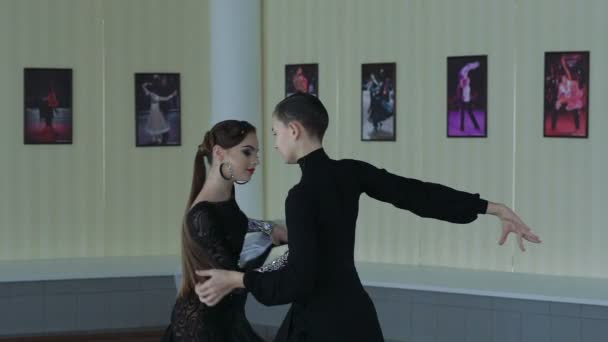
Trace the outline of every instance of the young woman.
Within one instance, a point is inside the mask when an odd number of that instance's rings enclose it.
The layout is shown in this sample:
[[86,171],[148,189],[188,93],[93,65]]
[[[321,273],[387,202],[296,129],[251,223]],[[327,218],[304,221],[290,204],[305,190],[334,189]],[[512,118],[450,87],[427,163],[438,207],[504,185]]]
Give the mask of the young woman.
[[[228,295],[213,307],[202,304],[195,292],[195,284],[205,280],[196,277],[195,270],[215,268],[230,270],[240,270],[239,259],[246,233],[253,231],[262,231],[271,235],[274,242],[287,242],[286,228],[266,221],[249,220],[240,209],[234,197],[234,184],[244,184],[250,180],[258,163],[258,142],[254,126],[244,121],[228,120],[217,124],[205,134],[203,143],[199,146],[196,154],[193,179],[182,231],[182,284],[171,317],[171,324],[167,329],[162,341],[199,342],[237,342],[264,341],[253,330],[245,316],[244,308],[247,294],[243,291],[236,291]],[[210,166],[209,173],[206,172],[205,159]]]

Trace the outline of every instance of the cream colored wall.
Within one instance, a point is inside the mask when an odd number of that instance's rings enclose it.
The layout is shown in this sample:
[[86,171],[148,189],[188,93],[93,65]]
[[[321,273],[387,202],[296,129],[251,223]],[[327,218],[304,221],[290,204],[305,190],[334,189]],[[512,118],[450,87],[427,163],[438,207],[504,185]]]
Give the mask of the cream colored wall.
[[[0,156],[2,160],[0,203],[0,260],[35,259],[131,255],[178,254],[178,235],[192,171],[194,152],[207,122],[209,107],[207,2],[195,0],[7,0],[0,2],[0,101],[3,105],[3,123],[0,127]],[[22,145],[23,67],[64,67],[73,69],[74,143],[70,145]],[[181,72],[182,147],[134,148],[134,72]]]
[[[484,216],[471,225],[461,226],[424,219],[363,197],[358,224],[356,258],[362,261],[451,266],[476,269],[608,277],[608,272],[600,267],[608,257],[601,249],[601,240],[606,241],[600,209],[608,207],[602,195],[608,185],[600,175],[606,174],[607,162],[599,154],[607,139],[602,134],[607,121],[598,100],[607,90],[606,44],[602,37],[607,27],[601,13],[607,13],[607,4],[601,0],[569,1],[439,0],[332,0],[326,1],[264,0],[264,112],[267,119],[284,92],[284,64],[319,63],[319,95],[330,111],[330,125],[326,139],[326,148],[332,157],[362,159],[384,167],[397,174],[447,184],[456,188],[481,193],[484,198],[512,205],[546,242],[523,254],[516,250],[514,242],[498,248],[499,222],[493,217]],[[591,50],[590,138],[583,140],[542,138],[542,82],[545,50]],[[488,54],[488,139],[447,139],[445,123],[446,56]],[[360,142],[360,63],[397,62],[397,142]],[[298,166],[285,166],[273,148],[268,119],[264,139],[266,212],[269,217],[282,217],[284,195],[299,178]],[[573,24],[559,25],[573,19]]]

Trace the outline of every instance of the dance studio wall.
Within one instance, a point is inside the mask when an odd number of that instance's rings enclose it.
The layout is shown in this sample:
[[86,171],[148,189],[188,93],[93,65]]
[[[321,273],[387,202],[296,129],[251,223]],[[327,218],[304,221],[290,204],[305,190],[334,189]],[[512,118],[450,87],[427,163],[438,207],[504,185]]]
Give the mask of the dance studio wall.
[[[0,260],[163,254],[178,254],[181,219],[190,185],[194,153],[209,119],[208,1],[189,0],[4,0],[0,2],[0,97],[3,119],[0,129],[0,157],[2,164],[0,183]],[[23,145],[23,67],[64,67],[73,69],[74,101],[74,141],[72,145]],[[134,72],[181,72],[182,147],[135,148],[134,132]]]
[[[499,221],[493,217],[483,216],[473,224],[461,226],[419,217],[362,196],[358,225],[356,258],[361,261],[429,265],[548,274],[608,277],[608,252],[601,243],[608,240],[604,213],[608,207],[608,183],[605,179],[608,169],[605,147],[608,143],[608,116],[600,101],[608,92],[608,48],[604,35],[608,30],[608,2],[601,0],[549,0],[535,1],[513,0],[310,0],[265,0],[264,4],[264,113],[271,113],[274,104],[284,96],[284,64],[319,63],[319,92],[330,113],[330,124],[326,139],[327,150],[332,157],[363,159],[401,175],[447,184],[459,189],[481,193],[483,197],[511,205],[544,240],[541,246],[528,246],[528,252],[520,253],[512,239],[506,246],[498,247]],[[542,115],[544,51],[591,50],[590,131],[588,139],[543,138]],[[488,137],[484,139],[447,139],[445,126],[446,56],[488,54],[489,103]],[[397,62],[397,142],[360,142],[360,93],[361,63]],[[298,166],[286,167],[273,149],[270,125],[266,123],[264,141],[266,212],[267,217],[282,217],[284,196],[299,177]]]

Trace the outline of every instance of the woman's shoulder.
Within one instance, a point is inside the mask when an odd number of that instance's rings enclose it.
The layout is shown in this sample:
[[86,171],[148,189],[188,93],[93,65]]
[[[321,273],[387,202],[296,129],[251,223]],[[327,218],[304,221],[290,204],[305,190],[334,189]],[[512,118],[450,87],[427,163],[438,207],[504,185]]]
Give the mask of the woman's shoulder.
[[229,199],[222,201],[214,201],[202,200],[193,203],[190,207],[188,211],[187,216],[193,216],[204,215],[208,216],[214,213],[219,210],[223,210],[223,208],[228,208],[228,209],[236,204],[235,200],[233,197]]
[[214,209],[212,203],[207,201],[200,201],[192,204],[188,210],[186,214],[186,220],[189,222],[208,222],[214,220],[214,213],[213,215]]
[[188,214],[203,211],[208,211],[211,209],[210,202],[206,201],[199,201],[193,203],[188,210]]
[[191,233],[191,234],[199,236],[207,234],[203,232],[213,231],[215,226],[219,223],[217,215],[215,215],[213,206],[208,202],[202,201],[193,204],[187,212],[185,217],[185,221]]

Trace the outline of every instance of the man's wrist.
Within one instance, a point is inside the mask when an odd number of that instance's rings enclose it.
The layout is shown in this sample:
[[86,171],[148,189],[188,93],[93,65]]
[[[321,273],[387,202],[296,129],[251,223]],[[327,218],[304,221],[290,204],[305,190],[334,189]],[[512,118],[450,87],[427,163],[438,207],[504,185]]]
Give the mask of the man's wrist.
[[232,287],[233,289],[244,288],[244,280],[243,282],[244,273],[235,271],[233,271],[231,275],[231,281]]
[[488,201],[488,205],[486,213],[500,217],[502,217],[504,207],[505,206],[499,203],[496,203]]

